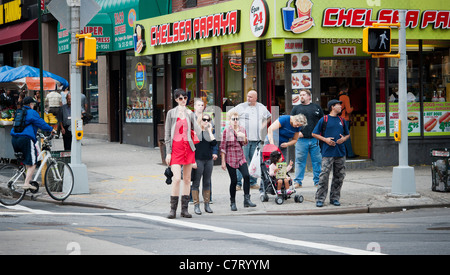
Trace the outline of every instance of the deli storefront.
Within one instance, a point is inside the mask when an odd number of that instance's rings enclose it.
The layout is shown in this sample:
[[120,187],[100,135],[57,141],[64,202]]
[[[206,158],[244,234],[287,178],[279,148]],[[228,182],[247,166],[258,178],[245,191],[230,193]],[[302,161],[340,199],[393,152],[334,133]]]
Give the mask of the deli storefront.
[[[353,150],[363,158],[372,159],[377,166],[396,165],[398,158],[398,146],[393,138],[393,128],[398,116],[398,59],[376,59],[362,52],[362,29],[376,22],[397,23],[399,9],[407,9],[408,98],[409,160],[409,164],[430,164],[429,149],[450,146],[450,40],[450,11],[445,10],[445,0],[413,1],[392,4],[388,7],[376,6],[376,1],[341,0],[335,5],[316,0],[287,1],[283,0],[255,0],[251,1],[233,1],[144,20],[137,21],[135,25],[135,51],[137,66],[135,93],[128,93],[126,102],[133,102],[142,89],[151,91],[153,107],[158,113],[159,121],[153,121],[155,132],[160,132],[166,112],[173,107],[171,92],[174,88],[181,87],[188,91],[191,108],[195,98],[201,98],[207,107],[213,107],[225,112],[227,107],[246,101],[247,92],[253,89],[258,90],[258,100],[267,106],[276,119],[279,115],[290,113],[294,105],[300,104],[298,94],[303,88],[312,91],[313,102],[320,104],[327,114],[327,101],[338,97],[339,87],[343,82],[348,84],[351,104],[354,108],[351,131]],[[132,120],[139,113],[139,106],[128,105],[126,112]],[[395,28],[392,32],[392,48],[394,53],[398,48],[398,32]],[[141,81],[145,75],[153,75],[152,79]],[[161,137],[160,133],[154,141],[155,146]]]

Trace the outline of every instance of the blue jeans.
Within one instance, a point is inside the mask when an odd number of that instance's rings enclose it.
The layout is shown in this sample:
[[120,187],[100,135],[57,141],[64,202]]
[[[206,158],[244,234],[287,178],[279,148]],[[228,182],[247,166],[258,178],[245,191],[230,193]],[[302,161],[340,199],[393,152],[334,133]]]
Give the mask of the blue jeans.
[[[256,148],[258,145],[258,141],[249,141],[247,145],[243,147],[244,155],[246,159],[247,163],[248,167],[249,166]],[[238,169],[237,172],[237,185],[242,186],[242,175]],[[250,186],[257,184],[257,178],[251,177],[250,175]]]
[[314,138],[299,138],[295,146],[295,175],[294,182],[298,183],[301,185],[304,178],[305,171],[307,158],[309,153],[311,155],[311,159],[313,171],[313,180],[315,186],[319,183],[319,177],[321,172],[322,162],[322,156],[320,152],[320,148],[318,144],[318,140]]
[[[349,157],[354,157],[355,155],[353,149],[352,151],[351,137],[344,142],[344,143],[346,150],[346,156]],[[350,121],[344,120],[346,125],[350,132]]]

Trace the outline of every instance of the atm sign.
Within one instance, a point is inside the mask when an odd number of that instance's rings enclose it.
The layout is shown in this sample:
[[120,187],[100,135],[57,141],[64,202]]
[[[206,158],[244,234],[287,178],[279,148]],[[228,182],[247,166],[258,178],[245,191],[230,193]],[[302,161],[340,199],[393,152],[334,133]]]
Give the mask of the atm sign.
[[334,46],[333,49],[333,55],[336,56],[356,56],[357,54],[357,50],[355,46]]

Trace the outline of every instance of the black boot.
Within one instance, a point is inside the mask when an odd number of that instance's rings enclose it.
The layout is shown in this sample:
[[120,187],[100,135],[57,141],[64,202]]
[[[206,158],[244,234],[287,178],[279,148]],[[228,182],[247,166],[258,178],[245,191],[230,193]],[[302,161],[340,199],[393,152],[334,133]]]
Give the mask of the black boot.
[[179,198],[179,196],[172,196],[170,197],[170,201],[171,209],[169,215],[166,217],[173,220],[176,216],[176,212],[178,204]]
[[245,196],[244,194],[244,207],[256,207],[256,204],[252,203],[250,199],[250,194],[246,194]]
[[212,209],[210,207],[210,194],[211,194],[210,190],[205,190],[207,191],[203,191],[204,207],[206,212],[209,213],[213,213]]
[[236,203],[235,202],[235,198],[230,198],[231,204],[230,202],[231,211],[237,211]]
[[191,193],[192,193],[192,197],[194,205],[194,213],[198,215],[201,215],[202,213],[200,209],[199,203],[199,191],[197,190],[192,190]]
[[188,195],[183,195],[181,198],[181,216],[187,218],[192,218],[192,215],[188,213],[188,207],[190,196]]

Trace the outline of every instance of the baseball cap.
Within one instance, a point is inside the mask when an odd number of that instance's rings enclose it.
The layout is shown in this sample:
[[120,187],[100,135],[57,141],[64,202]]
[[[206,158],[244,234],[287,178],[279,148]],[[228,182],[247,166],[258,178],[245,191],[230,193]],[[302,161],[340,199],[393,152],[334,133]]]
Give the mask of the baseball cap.
[[329,101],[327,107],[328,105],[328,110],[332,111],[331,110],[331,107],[334,106],[334,105],[340,103],[338,104],[342,104],[342,101],[340,101],[336,99],[333,99]]
[[38,103],[31,97],[28,96],[24,98],[23,101],[23,105],[27,105],[31,103]]

